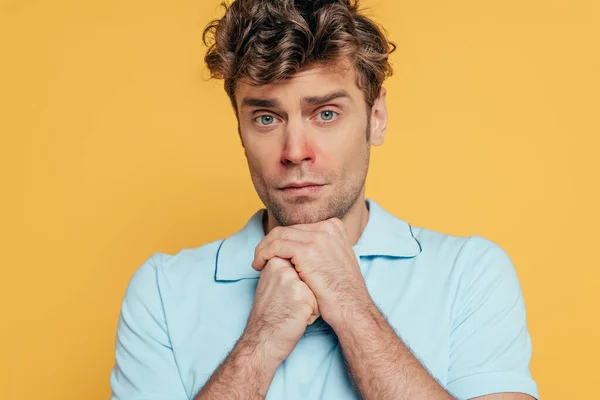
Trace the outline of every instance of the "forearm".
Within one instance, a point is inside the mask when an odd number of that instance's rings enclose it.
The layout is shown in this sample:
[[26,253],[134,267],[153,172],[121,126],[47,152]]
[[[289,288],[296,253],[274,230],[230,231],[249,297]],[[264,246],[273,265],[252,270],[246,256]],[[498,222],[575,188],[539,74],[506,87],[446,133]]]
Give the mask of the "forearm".
[[336,330],[350,374],[356,387],[363,399],[381,399],[385,398],[394,399],[453,399],[427,371],[397,335],[374,305],[370,308],[355,312],[348,320],[352,322],[346,326]]
[[269,359],[265,354],[258,341],[242,337],[226,359],[217,369],[202,389],[194,399],[198,400],[221,399],[264,399],[277,369],[280,364]]

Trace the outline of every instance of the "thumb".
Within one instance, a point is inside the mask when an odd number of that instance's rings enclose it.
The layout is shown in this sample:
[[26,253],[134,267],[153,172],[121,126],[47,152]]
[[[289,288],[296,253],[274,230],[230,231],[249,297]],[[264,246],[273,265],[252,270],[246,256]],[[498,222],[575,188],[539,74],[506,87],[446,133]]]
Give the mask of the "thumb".
[[320,316],[320,313],[316,299],[313,299],[313,312],[309,319],[308,324],[309,325],[313,324]]

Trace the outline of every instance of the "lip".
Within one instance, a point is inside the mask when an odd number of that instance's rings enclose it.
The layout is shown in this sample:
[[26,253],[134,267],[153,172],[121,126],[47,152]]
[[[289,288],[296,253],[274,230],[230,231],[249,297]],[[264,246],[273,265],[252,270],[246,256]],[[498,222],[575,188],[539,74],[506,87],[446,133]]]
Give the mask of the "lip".
[[311,182],[302,182],[300,183],[292,183],[285,186],[279,189],[284,193],[292,195],[304,195],[317,194],[321,189],[324,185]]
[[315,182],[305,181],[307,182],[292,182],[280,188],[281,189],[296,188],[300,188],[310,186],[321,186],[323,185]]

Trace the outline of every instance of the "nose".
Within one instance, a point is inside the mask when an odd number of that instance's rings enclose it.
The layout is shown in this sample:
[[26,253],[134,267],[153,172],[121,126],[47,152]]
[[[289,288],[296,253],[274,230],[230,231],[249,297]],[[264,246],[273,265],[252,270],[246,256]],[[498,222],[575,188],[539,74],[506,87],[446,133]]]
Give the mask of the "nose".
[[310,163],[314,162],[315,155],[311,145],[310,144],[305,130],[300,126],[294,126],[288,125],[285,137],[285,142],[283,150],[282,149],[281,160],[282,164],[286,165],[293,164],[300,164],[306,162]]

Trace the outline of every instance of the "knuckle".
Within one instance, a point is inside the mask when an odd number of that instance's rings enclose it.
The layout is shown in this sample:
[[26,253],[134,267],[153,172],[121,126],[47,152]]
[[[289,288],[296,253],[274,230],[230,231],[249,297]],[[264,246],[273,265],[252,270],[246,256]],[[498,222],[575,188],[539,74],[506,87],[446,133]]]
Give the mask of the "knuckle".
[[306,287],[303,287],[306,285],[302,282],[297,282],[297,283],[293,285],[290,289],[290,298],[295,302],[302,302],[306,301],[307,297]]
[[271,231],[270,233],[274,236],[279,236],[281,235],[283,230],[284,230],[282,226],[275,226]]
[[325,240],[330,236],[330,232],[326,231],[319,231],[314,234],[314,241],[317,243],[321,243]]
[[286,267],[288,267],[290,263],[288,260],[284,260],[283,258],[276,257],[274,257],[270,259],[269,262],[271,262],[275,268],[280,269],[286,269]]
[[342,220],[338,218],[334,218],[333,221],[334,226],[338,229],[344,229],[344,225]]
[[269,258],[268,263],[271,265],[275,267],[280,267],[286,264],[286,261],[278,257],[274,257],[270,259]]
[[286,282],[296,277],[296,273],[294,267],[293,269],[293,265],[286,260],[281,260],[277,266],[277,270],[276,273],[278,274],[279,278],[282,282]]
[[264,271],[276,272],[280,270],[286,265],[285,260],[283,260],[277,257],[274,257],[267,261],[267,262],[263,270]]
[[293,276],[293,274],[292,267],[286,263],[282,263],[278,266],[279,268],[277,272],[283,277],[289,277]]
[[326,221],[326,224],[324,224],[325,229],[325,232],[332,234],[336,232],[338,230],[338,226],[336,221],[335,223],[336,220],[340,221],[336,218],[329,219],[331,220]]
[[257,258],[262,250],[262,246],[260,243],[259,245],[255,247],[254,253],[254,257]]
[[313,260],[319,253],[316,246],[307,246],[303,251],[303,253],[304,257],[308,260]]

